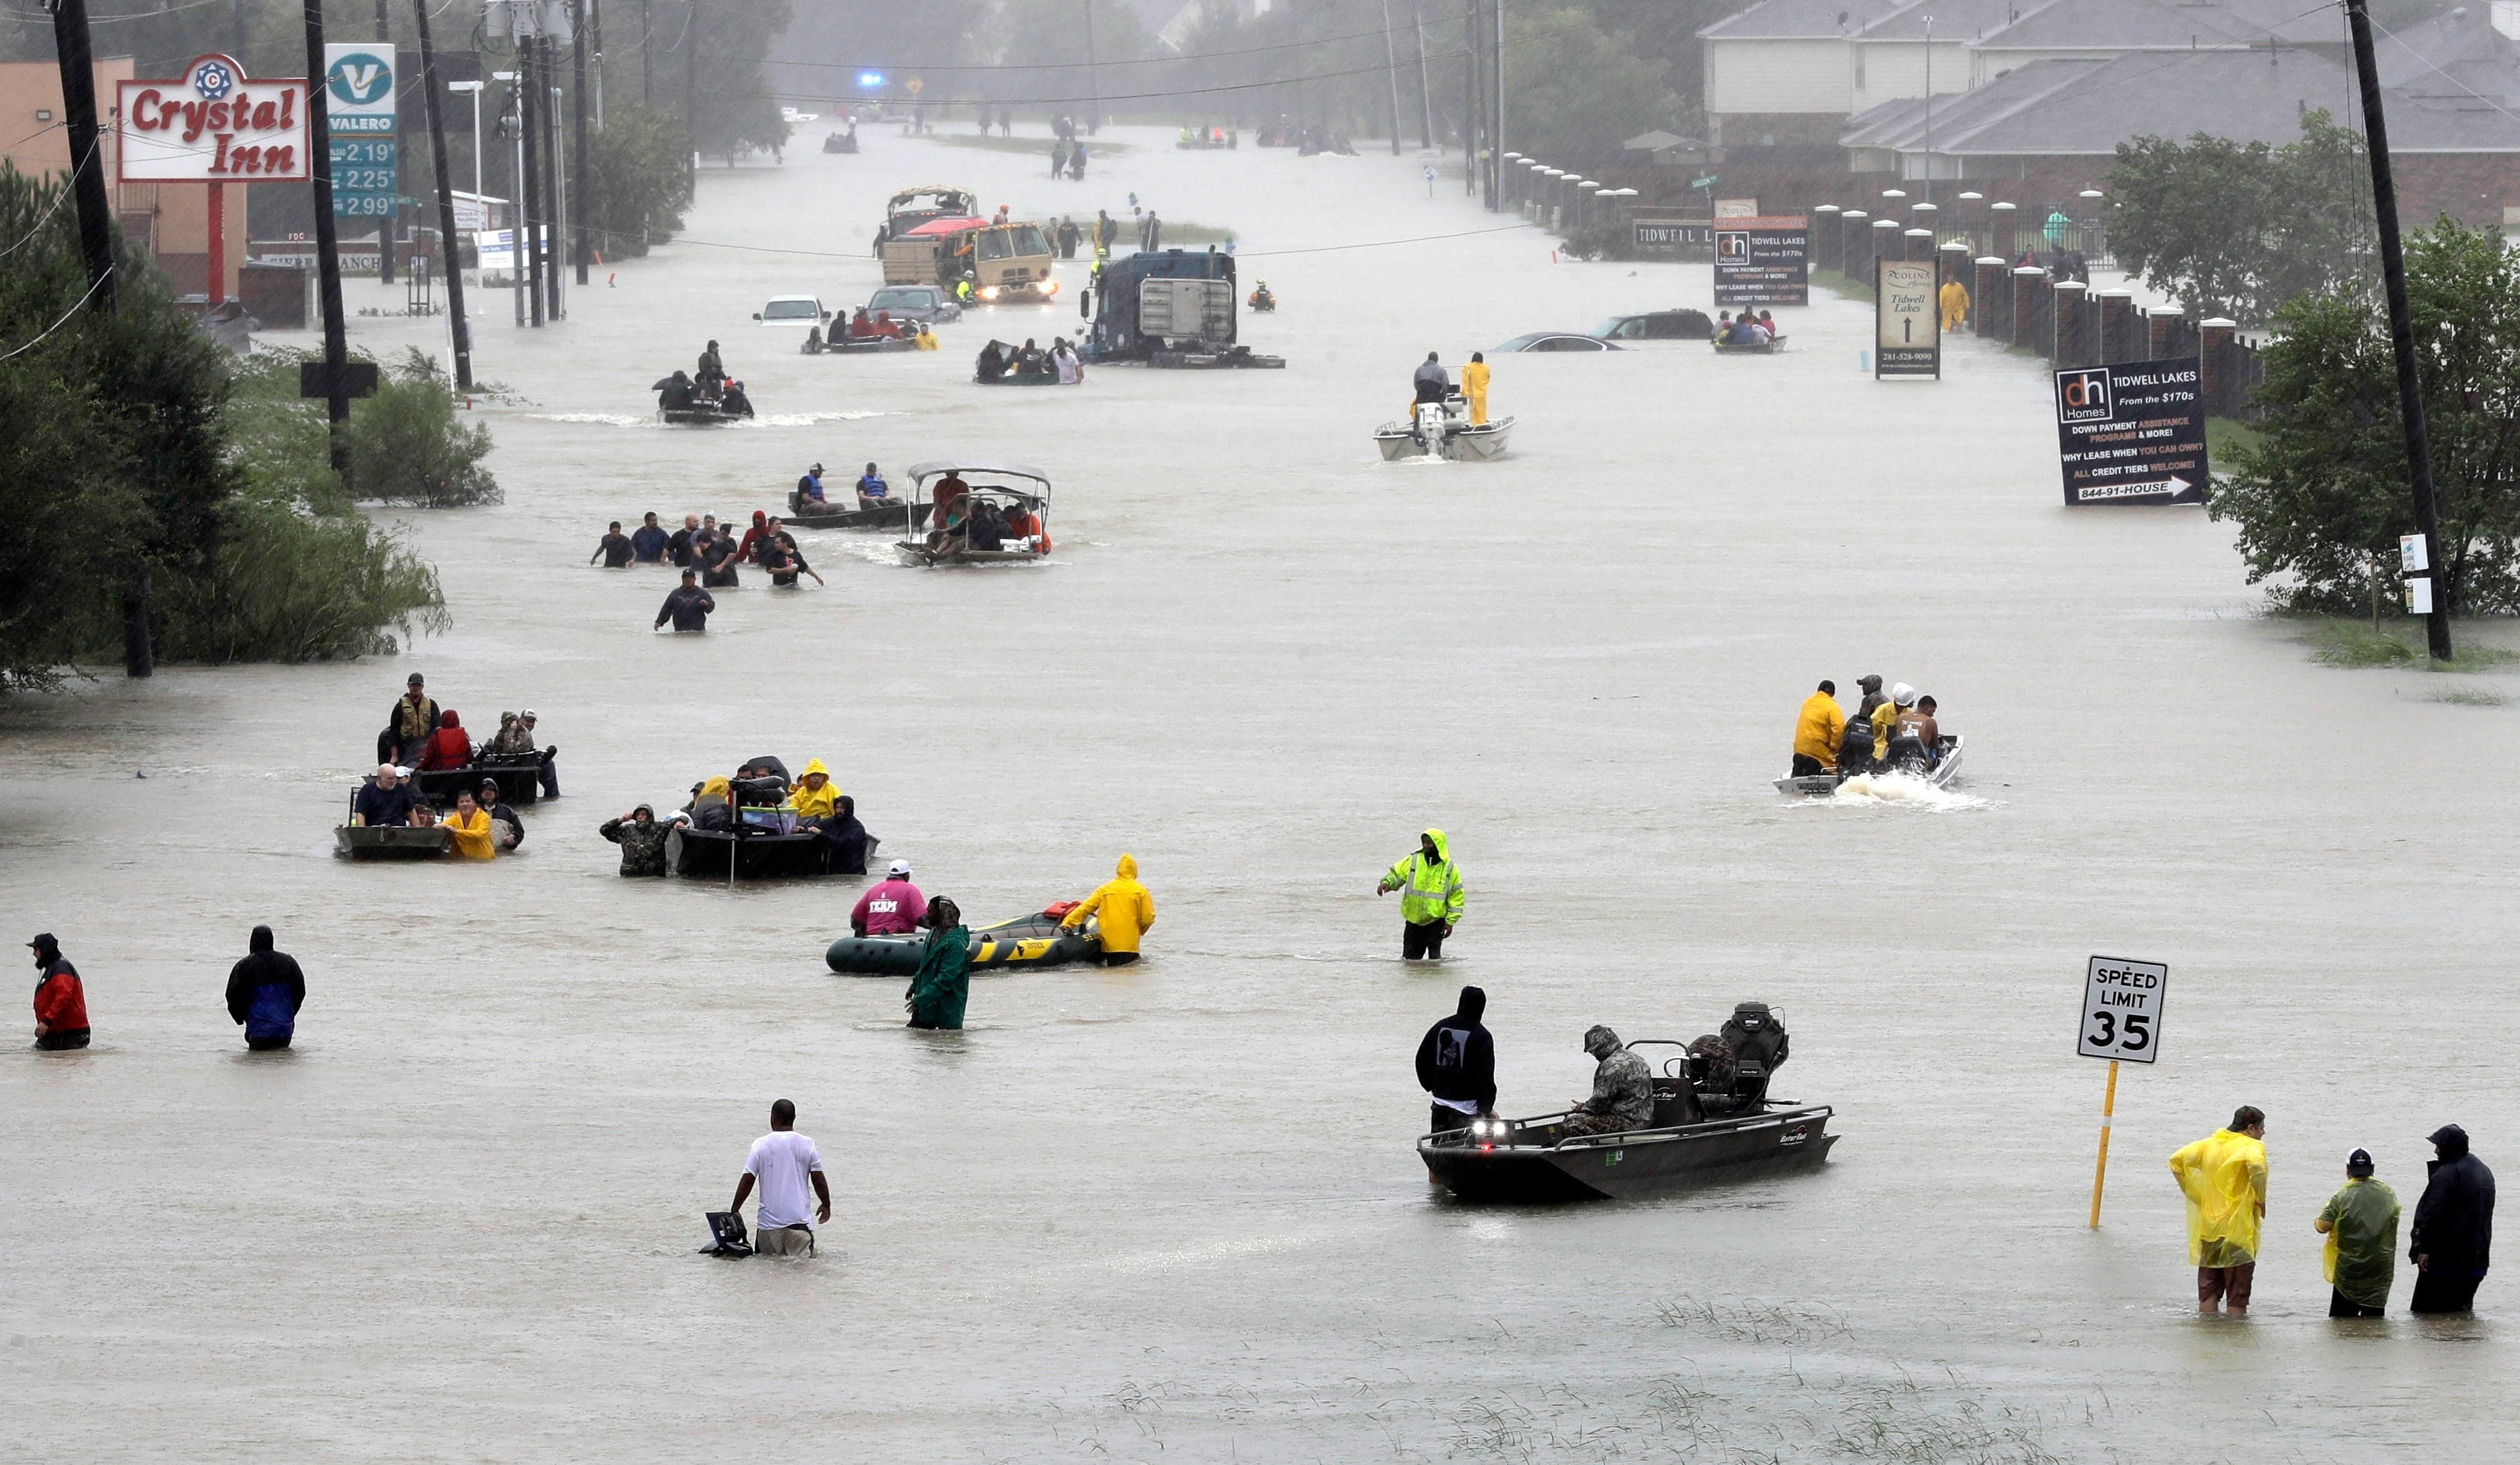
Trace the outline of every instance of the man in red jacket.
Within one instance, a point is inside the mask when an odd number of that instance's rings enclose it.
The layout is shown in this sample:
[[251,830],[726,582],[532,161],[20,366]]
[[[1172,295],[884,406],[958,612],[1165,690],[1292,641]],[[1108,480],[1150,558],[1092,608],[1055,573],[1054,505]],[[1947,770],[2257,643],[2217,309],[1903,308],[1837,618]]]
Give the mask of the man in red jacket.
[[81,981],[72,964],[62,956],[55,935],[44,932],[27,943],[42,974],[33,1000],[36,1023],[36,1046],[48,1050],[77,1049],[88,1047],[91,1035]]

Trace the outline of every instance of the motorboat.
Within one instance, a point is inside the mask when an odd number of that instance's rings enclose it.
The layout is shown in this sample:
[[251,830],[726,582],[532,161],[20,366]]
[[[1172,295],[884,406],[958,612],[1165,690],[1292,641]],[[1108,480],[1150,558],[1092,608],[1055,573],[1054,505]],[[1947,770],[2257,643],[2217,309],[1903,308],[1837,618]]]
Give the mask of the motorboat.
[[[1049,520],[1051,482],[1042,470],[1019,464],[957,460],[924,461],[908,469],[914,487],[905,513],[909,516],[905,529],[926,521],[930,529],[925,537],[904,537],[896,546],[904,564],[916,567],[1030,563],[1046,559],[1052,549]],[[1020,512],[1038,521],[1039,532],[1003,538],[999,549],[972,548],[962,526],[984,505],[994,507],[1001,516]]]
[[[1953,783],[1963,761],[1964,740],[1961,734],[1942,734],[1937,740],[1936,755],[1928,762],[1913,753],[1902,757],[1898,742],[1892,744],[1892,756],[1862,772],[1872,774],[1895,774],[1918,779],[1932,787],[1941,788]],[[1825,797],[1833,794],[1847,777],[1858,776],[1841,770],[1813,775],[1789,775],[1776,779],[1773,784],[1778,793],[1798,797]],[[1917,739],[1906,740],[1912,749],[1921,748]]]
[[[970,930],[970,968],[1054,967],[1099,956],[1101,949],[1099,932],[1061,930],[1059,921],[1072,906],[1059,907]],[[844,937],[830,945],[825,957],[832,970],[841,975],[906,978],[916,974],[928,938],[924,935]]]
[[1715,352],[1719,354],[1772,354],[1785,349],[1786,338],[1780,334],[1764,343],[1730,343],[1720,340],[1710,342]]
[[931,506],[894,501],[873,508],[844,507],[840,502],[810,506],[797,491],[790,489],[786,524],[793,527],[816,529],[839,528],[858,529],[908,529],[925,522]]
[[659,408],[659,416],[666,425],[710,427],[726,425],[750,419],[754,414],[748,399],[739,396],[731,403],[725,399],[697,399],[687,408]]
[[1489,461],[1504,455],[1514,419],[1507,417],[1476,425],[1470,422],[1466,401],[1457,392],[1440,403],[1418,402],[1410,421],[1384,423],[1373,435],[1384,461],[1437,457],[1452,461]]
[[1148,363],[1150,367],[1165,369],[1282,369],[1285,364],[1284,357],[1253,352],[1247,345],[1237,344],[1215,349],[1193,348],[1153,350],[1148,354]]
[[811,331],[800,352],[809,355],[836,355],[841,356],[913,351],[918,349],[917,341],[910,337],[878,335],[860,336],[850,333],[847,322],[834,322],[834,329],[827,335]]
[[1823,1163],[1838,1137],[1827,1130],[1833,1108],[1767,1099],[1767,1073],[1744,1063],[1734,1089],[1711,1095],[1692,1076],[1688,1046],[1673,1040],[1647,1039],[1627,1044],[1628,1049],[1682,1048],[1666,1058],[1654,1080],[1655,1106],[1652,1124],[1599,1135],[1568,1133],[1571,1112],[1521,1119],[1481,1118],[1464,1128],[1421,1136],[1417,1149],[1433,1179],[1465,1201],[1518,1203],[1645,1198],[1746,1178],[1812,1168]]
[[357,860],[412,860],[443,857],[451,851],[451,836],[443,826],[363,826],[346,824],[336,828],[337,855]]

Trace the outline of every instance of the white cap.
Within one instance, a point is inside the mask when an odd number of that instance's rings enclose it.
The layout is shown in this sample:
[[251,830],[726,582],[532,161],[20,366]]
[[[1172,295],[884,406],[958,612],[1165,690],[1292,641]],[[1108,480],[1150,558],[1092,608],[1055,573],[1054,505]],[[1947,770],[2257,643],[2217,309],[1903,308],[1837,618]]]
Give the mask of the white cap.
[[894,877],[906,877],[912,873],[912,866],[907,860],[901,859],[893,860],[888,869],[888,875]]
[[1903,682],[1894,685],[1891,691],[1891,699],[1894,704],[1903,708],[1912,705],[1918,694],[1908,684]]

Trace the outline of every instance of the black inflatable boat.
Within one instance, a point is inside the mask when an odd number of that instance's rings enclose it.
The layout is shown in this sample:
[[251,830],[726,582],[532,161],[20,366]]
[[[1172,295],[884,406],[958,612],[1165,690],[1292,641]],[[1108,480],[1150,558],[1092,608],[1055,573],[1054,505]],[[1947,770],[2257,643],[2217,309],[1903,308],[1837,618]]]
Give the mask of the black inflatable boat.
[[[1060,929],[1058,918],[1044,912],[970,930],[970,968],[1052,967],[1089,959],[1100,955],[1100,937]],[[832,943],[826,954],[827,963],[836,974],[908,978],[917,972],[927,937],[923,935],[846,937]]]

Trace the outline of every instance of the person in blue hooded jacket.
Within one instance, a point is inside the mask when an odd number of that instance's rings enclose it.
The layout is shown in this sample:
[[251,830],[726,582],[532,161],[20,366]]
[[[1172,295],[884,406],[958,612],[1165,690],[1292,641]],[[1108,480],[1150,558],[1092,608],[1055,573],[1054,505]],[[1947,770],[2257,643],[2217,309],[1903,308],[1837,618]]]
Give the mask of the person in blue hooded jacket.
[[302,971],[292,956],[273,950],[274,937],[269,926],[257,925],[251,932],[248,955],[233,966],[226,988],[226,1003],[233,1021],[246,1027],[248,1049],[266,1051],[289,1048],[293,1037],[294,1019],[306,996]]

